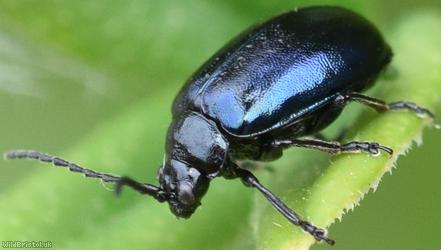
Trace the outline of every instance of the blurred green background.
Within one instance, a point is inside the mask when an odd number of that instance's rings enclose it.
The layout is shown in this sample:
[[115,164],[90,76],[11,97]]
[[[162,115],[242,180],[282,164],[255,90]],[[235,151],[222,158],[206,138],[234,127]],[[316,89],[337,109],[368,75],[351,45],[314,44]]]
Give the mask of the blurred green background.
[[[371,19],[387,36],[396,22],[416,10],[437,10],[441,14],[440,0],[410,1],[274,1],[266,0],[180,1],[176,0],[156,1],[29,1],[0,0],[0,151],[16,148],[31,148],[69,157],[99,170],[132,175],[141,180],[153,180],[157,168],[162,162],[164,137],[169,122],[171,99],[189,75],[213,53],[236,34],[255,22],[296,7],[315,4],[336,4],[353,9]],[[246,239],[249,221],[247,216],[252,202],[246,202],[240,207],[235,207],[233,196],[251,200],[251,191],[230,195],[229,190],[241,190],[240,183],[218,182],[204,204],[220,200],[214,195],[225,195],[220,212],[214,205],[206,208],[200,218],[210,218],[210,213],[223,213],[225,218],[214,219],[209,225],[202,223],[207,220],[196,218],[190,226],[175,221],[164,204],[156,204],[130,192],[118,200],[94,181],[86,181],[65,171],[33,166],[28,162],[0,162],[0,212],[5,215],[0,222],[0,240],[53,240],[55,248],[92,248],[131,246],[135,248],[154,249],[162,243],[165,249],[253,249]],[[366,196],[359,207],[345,216],[342,223],[337,223],[329,230],[338,243],[335,249],[439,249],[438,236],[441,229],[441,199],[439,193],[441,186],[441,132],[427,129],[424,134],[424,144],[400,159],[392,176],[386,175],[377,191]],[[156,221],[146,221],[136,216],[146,213],[158,214]],[[202,228],[206,228],[207,235],[193,235],[190,230]],[[159,245],[148,245],[149,236]],[[114,124],[127,124],[124,131]],[[312,249],[330,249],[321,244]],[[118,228],[128,229],[122,233]]]

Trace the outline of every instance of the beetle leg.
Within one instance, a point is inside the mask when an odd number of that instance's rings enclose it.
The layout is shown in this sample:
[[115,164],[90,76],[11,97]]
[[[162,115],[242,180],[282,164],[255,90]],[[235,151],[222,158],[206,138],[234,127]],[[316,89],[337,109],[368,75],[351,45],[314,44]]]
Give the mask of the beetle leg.
[[128,177],[124,176],[123,176],[116,182],[115,189],[115,194],[118,195],[120,194],[124,185],[128,186],[142,194],[147,194],[151,196],[160,202],[163,202],[169,199],[168,195],[160,188],[153,185],[144,183],[140,183]]
[[380,154],[380,150],[382,150],[390,155],[393,155],[393,150],[390,148],[374,142],[367,142],[355,141],[349,142],[345,144],[341,144],[338,142],[330,142],[317,139],[286,139],[284,140],[276,140],[272,142],[270,146],[273,148],[277,148],[298,147],[302,147],[306,148],[317,149],[331,154],[350,153],[354,153],[362,151],[368,152],[373,155],[376,156]]
[[387,103],[379,99],[374,98],[357,93],[353,92],[348,94],[343,97],[347,100],[358,102],[366,105],[380,112],[392,110],[406,110],[411,111],[415,113],[421,117],[427,116],[431,118],[431,119],[435,119],[434,114],[429,110],[419,106],[415,102],[401,101],[395,102],[387,104]]
[[326,237],[326,230],[317,227],[313,225],[309,222],[301,219],[299,215],[293,211],[283,202],[274,194],[259,182],[257,178],[248,170],[242,169],[235,164],[230,162],[231,171],[236,175],[234,176],[241,179],[245,186],[254,188],[258,189],[271,204],[274,208],[292,223],[302,228],[306,232],[310,234],[318,241],[324,241],[330,245],[334,245],[335,241]]

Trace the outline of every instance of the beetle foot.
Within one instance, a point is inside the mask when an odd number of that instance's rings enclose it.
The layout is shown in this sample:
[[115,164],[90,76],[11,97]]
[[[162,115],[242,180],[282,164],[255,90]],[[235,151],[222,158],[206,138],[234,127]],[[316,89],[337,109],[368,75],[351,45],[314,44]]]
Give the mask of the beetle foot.
[[353,141],[346,144],[342,145],[342,152],[350,152],[363,151],[368,152],[373,156],[379,156],[382,150],[391,156],[393,155],[393,150],[390,148],[386,146],[382,145],[378,143],[364,142]]
[[421,118],[429,118],[431,122],[435,128],[439,128],[440,126],[441,125],[437,124],[436,117],[431,111],[425,108],[418,106],[416,103],[412,102],[403,101],[399,101],[399,102],[390,103],[388,106],[389,109],[394,110],[407,110],[411,111],[415,113]]
[[325,229],[318,228],[310,223],[306,221],[301,221],[299,224],[300,227],[304,230],[309,233],[318,241],[324,241],[328,244],[330,245],[334,245],[336,241],[327,237],[326,238],[327,232]]
[[369,145],[368,149],[371,154],[371,155],[375,156],[379,156],[380,154],[380,150],[384,151],[385,152],[391,156],[392,154],[393,156],[393,150],[391,148],[381,145],[377,143],[369,143]]
[[388,108],[393,110],[402,109],[406,109],[415,112],[418,116],[423,117],[427,116],[434,120],[435,116],[432,112],[425,108],[423,108],[417,105],[416,103],[412,102],[399,101],[399,102],[390,103],[388,106],[390,107]]
[[331,245],[335,245],[335,240],[331,239],[327,237],[326,236],[326,231],[323,229],[317,228],[315,232],[313,234],[314,238],[318,241],[324,241],[328,244]]

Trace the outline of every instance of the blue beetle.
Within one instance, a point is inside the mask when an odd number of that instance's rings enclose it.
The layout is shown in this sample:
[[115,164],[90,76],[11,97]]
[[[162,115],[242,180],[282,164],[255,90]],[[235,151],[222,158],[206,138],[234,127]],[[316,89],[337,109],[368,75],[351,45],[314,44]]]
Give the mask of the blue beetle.
[[128,177],[122,177],[96,172],[59,158],[35,151],[16,150],[6,153],[6,159],[28,158],[52,163],[103,181],[116,183],[116,192],[126,185],[161,202],[168,202],[171,210],[177,217],[189,218],[200,204],[210,182],[217,177],[223,177],[228,179],[239,178],[246,186],[258,189],[278,211],[290,221],[312,235],[318,240],[333,245],[335,241],[326,237],[326,231],[313,225],[288,208],[280,199],[260,183],[252,173],[236,164],[236,160],[272,161],[282,156],[283,150],[289,147],[303,147],[321,150],[333,154],[364,151],[377,156],[382,151],[392,155],[392,149],[374,142],[355,141],[344,144],[338,142],[303,137],[316,134],[335,120],[348,102],[355,101],[369,106],[379,111],[407,109],[421,115],[434,116],[431,112],[411,102],[397,102],[388,104],[383,101],[360,94],[372,85],[391,60],[392,50],[375,26],[366,19],[351,11],[340,7],[309,7],[288,12],[248,29],[230,42],[197,70],[188,80],[175,99],[173,105],[173,120],[168,130],[165,163],[158,169],[159,186],[138,182]]

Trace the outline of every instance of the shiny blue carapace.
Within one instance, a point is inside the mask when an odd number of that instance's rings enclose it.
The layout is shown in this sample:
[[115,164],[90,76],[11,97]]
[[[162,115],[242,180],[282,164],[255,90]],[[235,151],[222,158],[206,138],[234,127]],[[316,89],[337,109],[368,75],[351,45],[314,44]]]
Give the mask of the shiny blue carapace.
[[313,7],[285,13],[251,29],[237,37],[201,67],[188,81],[174,102],[175,114],[190,109],[195,109],[214,119],[230,134],[242,137],[251,137],[294,124],[329,104],[338,93],[350,91],[363,91],[374,81],[380,72],[390,60],[392,55],[390,47],[386,44],[378,30],[367,20],[348,10],[336,7]]

